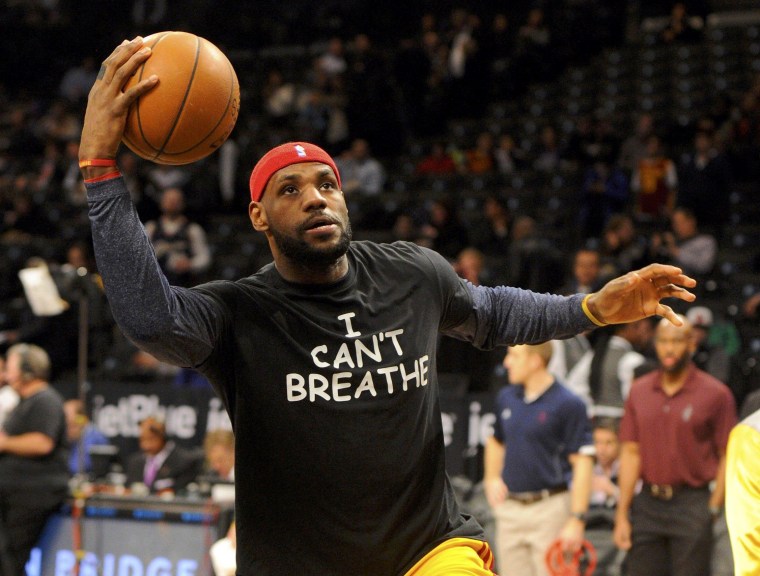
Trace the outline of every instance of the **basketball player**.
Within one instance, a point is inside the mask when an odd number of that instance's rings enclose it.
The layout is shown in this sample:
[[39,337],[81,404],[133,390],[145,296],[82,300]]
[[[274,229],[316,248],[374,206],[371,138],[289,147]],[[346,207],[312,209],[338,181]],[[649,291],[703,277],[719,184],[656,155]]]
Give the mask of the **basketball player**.
[[89,97],[80,147],[97,258],[115,318],[129,338],[164,361],[196,368],[212,382],[230,414],[236,438],[236,483],[237,571],[241,576],[295,574],[386,576],[411,575],[491,574],[492,556],[480,525],[459,510],[445,470],[443,433],[439,407],[435,357],[438,332],[468,340],[482,348],[569,336],[603,323],[626,322],[657,313],[677,321],[674,312],[659,299],[674,296],[691,302],[693,281],[673,266],[653,265],[615,280],[588,297],[540,295],[516,289],[475,287],[460,279],[442,256],[409,243],[381,244],[353,241],[339,173],[332,158],[320,148],[306,142],[284,144],[265,154],[252,170],[249,216],[254,228],[266,235],[275,262],[238,282],[214,282],[190,289],[169,286],[156,261],[119,172],[112,166],[93,166],[89,159],[115,159],[129,105],[161,80],[149,77],[123,93],[120,88],[149,55],[138,38],[119,46],[105,61]]

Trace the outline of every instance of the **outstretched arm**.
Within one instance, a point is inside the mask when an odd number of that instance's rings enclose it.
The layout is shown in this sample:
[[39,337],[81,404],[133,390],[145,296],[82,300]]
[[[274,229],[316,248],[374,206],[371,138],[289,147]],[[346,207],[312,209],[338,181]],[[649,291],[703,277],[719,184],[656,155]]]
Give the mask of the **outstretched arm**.
[[584,301],[586,313],[595,324],[600,325],[626,323],[655,315],[664,317],[677,326],[682,325],[681,321],[671,307],[661,302],[663,298],[674,297],[691,303],[697,297],[686,289],[696,286],[695,280],[683,274],[681,269],[675,266],[660,264],[652,264],[639,270],[630,272],[610,281],[600,290],[587,296]]
[[[197,292],[169,285],[158,264],[149,241],[132,203],[124,181],[113,166],[83,166],[82,171],[86,182],[95,254],[115,319],[126,336],[138,345],[160,359],[180,366],[197,366],[210,354],[218,329],[213,303]],[[158,79],[151,77],[123,93],[122,86],[149,55],[150,49],[142,49],[142,39],[137,38],[130,42],[125,41],[105,60],[89,95],[80,145],[80,160],[114,159],[120,144],[129,107],[137,97],[154,87]]]

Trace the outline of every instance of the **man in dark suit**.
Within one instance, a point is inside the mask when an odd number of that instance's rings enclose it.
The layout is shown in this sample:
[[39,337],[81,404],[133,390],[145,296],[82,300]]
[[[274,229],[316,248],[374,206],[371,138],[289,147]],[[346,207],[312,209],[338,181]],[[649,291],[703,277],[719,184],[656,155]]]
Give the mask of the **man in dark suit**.
[[160,418],[152,416],[143,420],[140,424],[139,442],[140,450],[128,458],[126,470],[128,484],[141,483],[146,485],[151,493],[172,492],[181,492],[193,481],[200,472],[202,460],[195,456],[191,451],[175,445],[173,441],[167,439],[165,424]]

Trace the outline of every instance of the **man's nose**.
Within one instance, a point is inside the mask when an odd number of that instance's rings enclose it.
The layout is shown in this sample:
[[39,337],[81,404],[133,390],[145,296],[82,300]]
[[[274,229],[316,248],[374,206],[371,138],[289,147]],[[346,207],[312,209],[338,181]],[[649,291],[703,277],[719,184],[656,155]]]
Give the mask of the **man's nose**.
[[309,186],[304,192],[304,205],[309,209],[313,209],[316,207],[324,207],[327,203],[325,198],[317,187],[313,186]]

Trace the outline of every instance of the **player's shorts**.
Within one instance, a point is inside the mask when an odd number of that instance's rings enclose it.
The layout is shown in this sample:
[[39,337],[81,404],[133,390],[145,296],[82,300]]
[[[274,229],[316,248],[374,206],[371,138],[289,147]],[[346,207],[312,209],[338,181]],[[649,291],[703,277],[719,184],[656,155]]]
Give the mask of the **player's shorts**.
[[493,568],[494,558],[488,542],[466,538],[452,538],[442,543],[432,550],[421,559],[407,572],[405,576],[494,576]]

